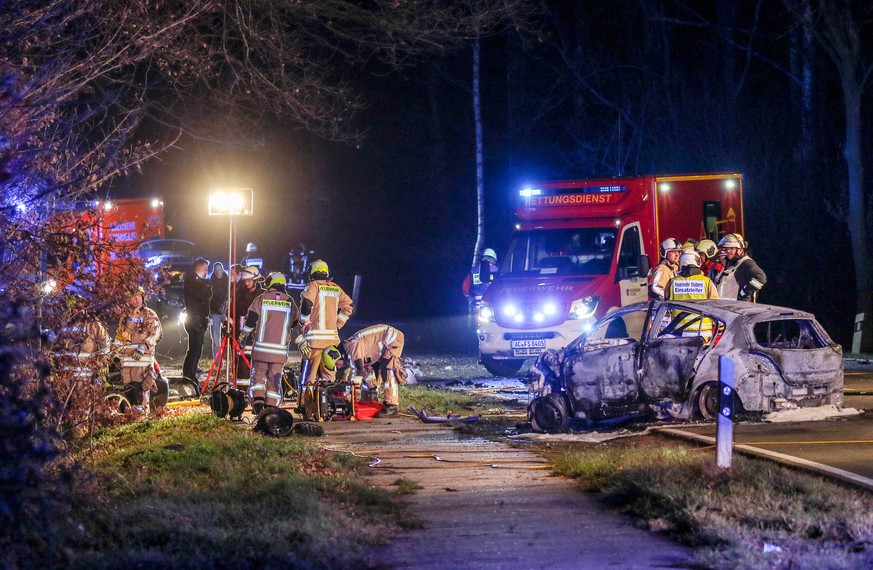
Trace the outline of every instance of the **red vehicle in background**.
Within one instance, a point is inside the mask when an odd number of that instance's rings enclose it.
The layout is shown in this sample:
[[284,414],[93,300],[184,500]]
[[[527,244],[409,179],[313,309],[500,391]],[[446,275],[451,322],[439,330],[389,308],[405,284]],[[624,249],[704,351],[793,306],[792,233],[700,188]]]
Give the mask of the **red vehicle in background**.
[[109,243],[114,244],[96,258],[98,271],[108,270],[116,259],[118,252],[123,250],[137,252],[139,245],[146,240],[160,239],[165,237],[165,231],[163,201],[157,198],[135,198],[131,199],[108,200],[97,204],[96,213],[97,219],[92,231],[98,243]]
[[646,300],[648,292],[647,278],[652,264],[659,261],[659,245],[665,238],[718,240],[729,232],[743,233],[742,174],[731,173],[628,177],[539,183],[520,190],[516,230],[501,260],[498,274],[486,292],[478,312],[479,360],[490,373],[499,376],[516,374],[525,358],[537,356],[542,350],[563,348],[591,326],[593,322],[615,308]]

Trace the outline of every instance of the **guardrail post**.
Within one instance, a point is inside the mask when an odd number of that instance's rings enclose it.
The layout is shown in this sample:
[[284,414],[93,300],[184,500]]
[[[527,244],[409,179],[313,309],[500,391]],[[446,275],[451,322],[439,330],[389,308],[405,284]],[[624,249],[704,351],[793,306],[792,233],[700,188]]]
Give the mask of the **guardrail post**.
[[730,470],[732,460],[734,396],[734,364],[731,358],[724,356],[719,356],[719,411],[717,421],[717,433],[716,442],[718,467]]

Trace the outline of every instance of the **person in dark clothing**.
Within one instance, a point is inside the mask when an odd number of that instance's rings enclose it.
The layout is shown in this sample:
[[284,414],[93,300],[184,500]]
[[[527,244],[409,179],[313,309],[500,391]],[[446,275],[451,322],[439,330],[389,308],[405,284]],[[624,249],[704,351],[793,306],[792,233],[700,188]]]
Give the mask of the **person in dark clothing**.
[[256,298],[265,292],[260,283],[264,280],[256,266],[249,266],[238,270],[238,281],[235,288],[235,310],[231,311],[234,322],[234,330],[236,334],[241,330],[249,308]]
[[214,360],[220,345],[223,325],[226,321],[226,315],[225,302],[228,296],[228,290],[229,278],[221,262],[215,262],[209,280],[212,292],[212,296],[210,302],[210,333],[212,345],[212,355]]
[[188,348],[184,362],[182,372],[185,377],[197,381],[198,362],[201,356],[210,313],[210,303],[212,292],[209,282],[206,278],[208,267],[208,261],[199,257],[194,263],[192,271],[185,275],[183,286],[183,300],[186,314],[185,327],[188,337]]

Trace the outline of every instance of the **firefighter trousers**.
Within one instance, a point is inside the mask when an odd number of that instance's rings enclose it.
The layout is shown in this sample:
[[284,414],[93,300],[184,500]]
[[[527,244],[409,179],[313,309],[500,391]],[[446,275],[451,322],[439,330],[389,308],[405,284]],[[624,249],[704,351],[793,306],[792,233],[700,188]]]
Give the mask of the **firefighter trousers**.
[[252,370],[249,391],[249,397],[253,403],[259,400],[264,402],[265,406],[279,406],[282,398],[281,386],[284,363],[272,362],[268,362],[252,359]]

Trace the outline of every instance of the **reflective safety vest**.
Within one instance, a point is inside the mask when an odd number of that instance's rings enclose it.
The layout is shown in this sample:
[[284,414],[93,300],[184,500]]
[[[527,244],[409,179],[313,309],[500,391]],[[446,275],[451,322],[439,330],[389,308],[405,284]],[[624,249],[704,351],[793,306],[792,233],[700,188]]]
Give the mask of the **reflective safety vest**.
[[672,300],[697,300],[718,298],[719,296],[712,282],[707,276],[701,274],[699,275],[684,276],[678,275],[670,280],[667,290],[667,299]]
[[[684,276],[680,275],[675,277],[670,281],[666,291],[668,300],[683,301],[713,299],[718,299],[718,293],[713,283],[707,276],[700,274],[698,275]],[[677,327],[683,336],[703,336],[709,338],[712,334],[715,323],[710,318],[698,318],[698,315],[690,315],[682,319]]]

